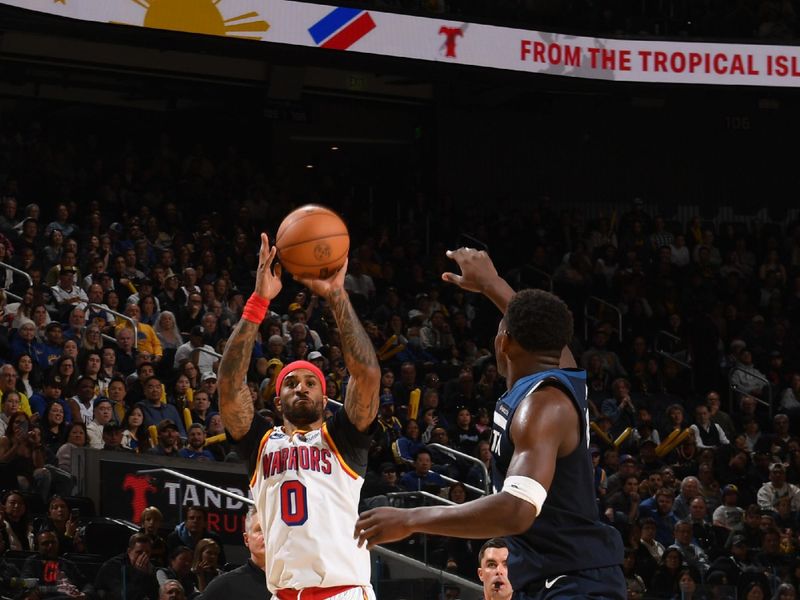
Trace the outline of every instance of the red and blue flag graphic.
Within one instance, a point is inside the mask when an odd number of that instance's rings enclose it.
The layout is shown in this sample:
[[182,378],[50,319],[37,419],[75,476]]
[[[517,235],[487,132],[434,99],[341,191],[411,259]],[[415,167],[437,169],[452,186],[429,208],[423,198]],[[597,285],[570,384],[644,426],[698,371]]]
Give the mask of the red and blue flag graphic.
[[315,43],[321,47],[341,50],[345,50],[374,29],[376,25],[370,14],[365,10],[350,8],[338,7],[312,26],[308,30]]

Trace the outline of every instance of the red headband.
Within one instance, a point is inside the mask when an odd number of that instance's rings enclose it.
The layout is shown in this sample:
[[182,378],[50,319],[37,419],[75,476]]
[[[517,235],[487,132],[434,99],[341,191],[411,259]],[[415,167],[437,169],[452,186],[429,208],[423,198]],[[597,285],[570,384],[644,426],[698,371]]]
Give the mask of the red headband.
[[326,381],[322,372],[317,366],[310,362],[303,360],[297,360],[286,365],[279,373],[276,378],[276,384],[275,388],[276,396],[279,396],[284,378],[293,371],[299,369],[306,369],[312,372],[319,380],[323,391],[323,396],[326,392]]

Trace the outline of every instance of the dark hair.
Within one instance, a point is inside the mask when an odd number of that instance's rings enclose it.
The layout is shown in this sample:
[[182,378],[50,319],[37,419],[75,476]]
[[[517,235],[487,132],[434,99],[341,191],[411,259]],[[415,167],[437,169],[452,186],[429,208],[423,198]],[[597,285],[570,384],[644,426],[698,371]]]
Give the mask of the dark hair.
[[87,363],[90,356],[95,355],[100,359],[102,369],[102,355],[100,351],[96,349],[88,349],[83,351],[78,357],[78,365],[80,373],[83,374],[85,373]]
[[428,456],[432,458],[432,455],[429,449],[425,448],[420,448],[414,455],[414,460],[416,461],[420,454],[427,454]]
[[688,574],[696,584],[700,584],[700,579],[697,574],[693,569],[686,567],[687,568],[682,568],[678,574],[678,581],[686,574]]
[[147,366],[151,367],[155,373],[156,366],[155,363],[148,361],[144,361],[138,365],[136,369],[137,374],[141,373],[141,369]]
[[[62,355],[56,361],[50,368],[48,374],[54,376],[56,375],[61,376],[62,388],[62,395],[64,398],[75,395],[78,381],[78,368],[77,361],[70,356]],[[61,375],[61,365],[67,361],[71,361],[73,366],[72,374],[65,378],[65,377]]]
[[162,382],[158,375],[153,375],[142,382],[142,386],[144,389],[144,386],[148,385],[151,381],[156,380],[160,385]]
[[679,549],[675,547],[669,547],[665,549],[663,554],[661,558],[661,565],[666,564],[666,559],[669,554],[675,553],[683,566],[683,556]]
[[496,537],[488,540],[482,545],[479,551],[478,558],[478,562],[480,566],[481,563],[486,550],[490,548],[508,548],[506,541],[502,538]]
[[409,419],[408,419],[403,427],[403,436],[407,436],[408,432],[408,428],[409,426],[412,422],[417,425],[418,429],[418,437],[422,435],[420,430],[418,421],[415,419],[411,418]]
[[[156,300],[154,296],[151,294],[146,294],[141,296],[137,304],[138,304],[140,310],[143,310],[143,305],[145,300],[148,299],[153,299],[154,302],[154,306],[157,310],[158,305],[156,304]],[[156,309],[156,313],[157,315],[157,311]]]
[[130,431],[129,419],[133,412],[133,411],[138,409],[142,413],[143,421],[136,433],[136,440],[139,452],[142,452],[150,447],[150,438],[148,428],[145,426],[144,421],[145,414],[142,406],[138,404],[133,404],[126,412],[121,422],[122,431]]
[[455,488],[461,488],[465,495],[467,494],[467,490],[465,486],[462,482],[457,481],[449,485],[448,492],[448,499],[452,501],[452,494]]
[[660,488],[660,489],[656,491],[653,495],[656,499],[660,496],[666,496],[674,500],[675,498],[673,491],[668,488]]
[[179,545],[171,550],[168,555],[168,559],[170,562],[183,553],[187,552],[193,555],[193,550],[185,545]]
[[[24,357],[28,357],[32,363],[32,371],[30,372],[28,381],[35,391],[41,387],[43,377],[42,370],[37,360],[28,352],[22,352],[13,363],[19,375],[20,372],[19,366],[20,360]],[[25,383],[20,375],[17,379],[15,390],[21,393],[26,393]]]
[[573,319],[570,310],[562,300],[553,294],[542,290],[527,289],[516,293],[509,303],[504,319],[507,333],[524,349],[530,352],[560,352],[573,337]]
[[133,549],[137,544],[141,544],[145,543],[151,546],[153,545],[153,540],[149,534],[137,532],[129,538],[128,546],[128,550]]
[[97,379],[89,375],[82,375],[78,377],[76,384],[79,385],[85,381],[87,380],[91,382],[95,387],[97,383]]
[[208,515],[208,509],[202,505],[188,504],[189,505],[184,505],[183,510],[183,514],[188,516],[189,512],[193,510],[202,512],[206,518]]
[[72,430],[77,427],[83,429],[85,440],[84,446],[88,446],[88,432],[85,423],[81,421],[74,421],[67,426],[66,437],[67,441],[69,440],[69,436]]
[[23,499],[26,509],[28,504],[27,500],[23,494],[22,490],[15,489],[11,489],[2,494],[0,500],[4,505],[8,498],[13,495],[16,495]]
[[58,438],[61,444],[66,438],[66,425],[67,409],[58,402],[54,401],[47,404],[41,419],[44,428],[48,430],[50,429],[49,416],[51,411],[55,405],[59,405],[62,409],[64,416],[64,418],[59,425]]
[[651,526],[655,527],[658,525],[653,517],[646,517],[639,520],[640,527],[644,528],[646,526]]

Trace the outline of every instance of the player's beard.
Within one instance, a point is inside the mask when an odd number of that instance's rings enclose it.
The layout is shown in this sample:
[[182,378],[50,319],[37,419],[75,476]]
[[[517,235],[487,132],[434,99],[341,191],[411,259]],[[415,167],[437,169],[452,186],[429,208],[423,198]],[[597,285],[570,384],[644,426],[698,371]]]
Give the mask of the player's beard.
[[322,406],[311,401],[306,403],[300,403],[294,402],[289,406],[285,407],[283,413],[284,419],[288,421],[296,427],[301,427],[310,425],[318,421],[322,418]]

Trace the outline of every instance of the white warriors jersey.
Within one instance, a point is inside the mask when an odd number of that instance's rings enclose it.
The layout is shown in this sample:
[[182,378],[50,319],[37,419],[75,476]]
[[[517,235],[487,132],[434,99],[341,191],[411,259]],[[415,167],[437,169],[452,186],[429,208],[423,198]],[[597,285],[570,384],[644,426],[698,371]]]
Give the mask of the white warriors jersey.
[[316,587],[370,586],[370,556],[365,547],[359,548],[353,536],[363,478],[347,465],[332,438],[326,422],[320,429],[296,432],[288,436],[280,426],[270,430],[263,437],[259,446],[255,468],[250,484],[265,538],[267,587],[273,594],[279,589],[300,589]]

